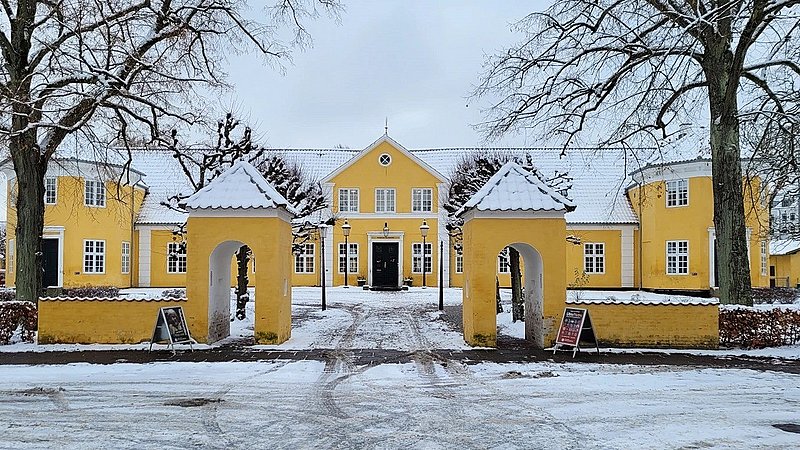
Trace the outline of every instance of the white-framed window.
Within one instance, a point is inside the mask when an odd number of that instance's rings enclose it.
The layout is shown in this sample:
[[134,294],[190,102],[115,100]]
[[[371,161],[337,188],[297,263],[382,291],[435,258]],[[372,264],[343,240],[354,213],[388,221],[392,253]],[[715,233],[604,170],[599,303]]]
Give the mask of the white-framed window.
[[87,179],[85,182],[85,206],[105,207],[106,203],[106,195],[104,183],[98,180],[91,180]]
[[498,258],[498,273],[510,273],[510,266],[509,251],[507,247],[499,253]]
[[[358,273],[358,243],[348,243],[349,248],[350,250],[348,260],[349,258],[349,262],[348,273]],[[346,258],[345,253],[345,243],[339,243],[339,258],[338,265],[339,273],[345,273],[345,262]]]
[[432,194],[433,190],[430,188],[412,188],[412,212],[432,212]]
[[584,243],[584,272],[588,274],[603,274],[605,270],[605,263],[604,243]]
[[57,200],[57,177],[46,177],[45,180],[45,188],[44,203],[48,205],[52,205],[56,204]]
[[130,272],[131,254],[131,249],[130,242],[122,242],[121,253],[121,271],[123,274],[127,274]]
[[355,188],[340,188],[339,191],[339,212],[359,212],[359,189]]
[[315,243],[306,243],[301,246],[301,253],[295,255],[295,273],[314,273],[315,269]]
[[396,212],[395,203],[395,189],[391,188],[380,188],[375,190],[375,212]]
[[666,268],[667,274],[678,275],[689,274],[689,269],[688,262],[689,256],[688,247],[689,243],[685,240],[680,240],[678,241],[667,241],[666,246],[666,258],[667,264]]
[[762,276],[767,276],[768,272],[768,244],[766,240],[761,240],[760,245],[760,267]]
[[380,165],[385,166],[387,166],[391,164],[392,160],[391,156],[386,153],[384,153],[380,155],[378,160]]
[[101,274],[105,273],[105,240],[84,240],[83,267],[83,272],[89,274]]
[[688,180],[684,179],[679,180],[666,181],[667,193],[667,207],[675,207],[688,205]]
[[455,272],[459,274],[464,272],[463,271],[463,254],[456,254],[455,259]]
[[432,243],[426,243],[424,245],[424,259],[423,256],[423,243],[412,243],[412,273],[422,273],[423,267],[424,266],[425,273],[432,273]]
[[187,257],[186,246],[184,243],[176,242],[169,242],[167,249],[167,272],[173,274],[182,273],[186,273],[187,269]]
[[15,239],[8,240],[7,259],[7,273],[9,274],[14,272],[15,256]]

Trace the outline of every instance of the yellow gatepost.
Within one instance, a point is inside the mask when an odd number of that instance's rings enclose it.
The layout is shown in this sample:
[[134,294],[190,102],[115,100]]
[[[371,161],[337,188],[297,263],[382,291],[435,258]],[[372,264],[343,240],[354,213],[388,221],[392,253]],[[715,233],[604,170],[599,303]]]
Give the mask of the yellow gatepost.
[[258,344],[277,344],[286,341],[291,336],[291,219],[297,214],[285,198],[275,190],[251,164],[239,161],[208,185],[187,199],[184,206],[189,212],[187,223],[187,303],[184,309],[193,337],[200,342],[212,343],[230,335],[231,295],[231,258],[242,245],[248,245],[258,262],[258,268],[252,276],[256,284],[254,336]]
[[464,337],[469,345],[495,347],[497,338],[495,282],[497,254],[507,246],[515,248],[521,255],[524,268],[525,316],[526,338],[539,348],[553,341],[566,301],[566,225],[564,214],[576,208],[571,201],[545,184],[538,176],[527,171],[514,162],[508,162],[461,208],[457,215],[463,218],[464,261],[463,315]]

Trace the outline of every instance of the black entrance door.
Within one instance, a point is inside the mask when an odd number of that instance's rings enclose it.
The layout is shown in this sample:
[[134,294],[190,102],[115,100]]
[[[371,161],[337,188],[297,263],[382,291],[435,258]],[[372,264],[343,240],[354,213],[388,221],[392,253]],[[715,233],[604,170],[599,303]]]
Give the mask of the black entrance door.
[[43,283],[43,287],[58,286],[58,271],[59,263],[58,259],[59,251],[58,253],[59,239],[43,239],[43,270],[44,268]]
[[372,251],[373,255],[372,267],[373,287],[378,288],[398,288],[398,261],[399,247],[398,243],[373,243]]

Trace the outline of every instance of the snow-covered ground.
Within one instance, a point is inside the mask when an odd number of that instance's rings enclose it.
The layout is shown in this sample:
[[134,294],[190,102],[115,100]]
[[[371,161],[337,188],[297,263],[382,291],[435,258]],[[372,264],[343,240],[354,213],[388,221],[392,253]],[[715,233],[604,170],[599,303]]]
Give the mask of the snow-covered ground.
[[742,448],[797,449],[800,436],[778,429],[772,425],[799,422],[800,375],[740,370],[542,363],[462,365],[456,361],[429,361],[421,355],[415,363],[354,366],[344,359],[332,366],[317,361],[240,363],[175,363],[47,366],[0,366],[0,448],[125,448],[148,449],[195,448],[395,448],[412,449],[483,448],[520,449]]

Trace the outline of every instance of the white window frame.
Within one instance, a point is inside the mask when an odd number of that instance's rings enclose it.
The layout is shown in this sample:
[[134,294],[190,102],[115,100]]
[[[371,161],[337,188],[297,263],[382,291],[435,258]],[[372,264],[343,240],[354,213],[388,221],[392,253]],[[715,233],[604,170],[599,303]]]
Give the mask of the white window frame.
[[106,196],[105,185],[102,180],[90,179],[84,179],[84,205],[89,207],[106,208]]
[[605,274],[605,244],[601,242],[588,242],[584,244],[584,273],[589,274]]
[[[689,240],[671,240],[666,242],[666,264],[665,269],[667,275],[689,275]],[[682,271],[681,262],[682,257],[685,261],[685,267]],[[670,261],[674,259],[674,268],[671,272]],[[685,246],[685,252],[681,252],[681,245]],[[669,247],[673,246],[672,252]]]
[[[359,252],[358,243],[349,242],[348,245],[350,249],[349,260],[350,264],[348,268],[348,274],[354,274],[358,273],[359,267],[358,261]],[[343,250],[345,243],[341,241],[338,246],[338,256],[337,265],[338,273],[343,274],[346,272],[343,269],[344,265],[343,264],[345,256]]]
[[[396,213],[396,190],[393,188],[375,188],[375,213]],[[389,195],[390,193],[391,201],[391,209],[388,208],[389,204]],[[379,200],[379,192],[383,194],[380,203]]]
[[295,255],[294,266],[294,273],[299,274],[311,274],[315,273],[315,257],[316,255],[314,243],[306,243],[302,245],[302,253]]
[[507,246],[498,254],[497,271],[498,273],[505,274],[510,273],[510,264],[509,251]]
[[762,276],[768,276],[768,244],[766,240],[760,240],[760,267]]
[[412,212],[433,212],[433,188],[412,188]]
[[[339,200],[339,212],[352,212],[356,213],[359,212],[360,202],[360,190],[357,188],[341,188],[338,190],[339,194],[338,202]],[[342,202],[343,194],[344,194],[347,200],[346,202]],[[355,205],[353,205],[353,194],[355,194]],[[345,203],[346,208],[342,207]]]
[[423,246],[423,242],[414,242],[412,245],[412,273],[417,274],[422,274],[423,267],[426,274],[432,273],[433,266],[432,263],[432,253],[433,247],[432,243],[428,242],[425,243],[425,251],[424,258],[422,252]]
[[[47,205],[55,205],[57,202],[57,196],[58,192],[57,183],[57,177],[45,177],[45,188],[44,203]],[[49,193],[52,193],[52,199],[50,198]],[[48,188],[52,187],[52,189]]]
[[[83,241],[83,274],[98,275],[106,274],[106,240],[97,240],[87,239]],[[92,244],[92,251],[87,253],[87,244],[91,242]],[[101,244],[102,248],[102,252],[98,251],[97,252],[98,244]],[[99,265],[101,270],[97,270]],[[100,263],[98,265],[98,257]]]
[[[187,271],[187,248],[179,242],[167,242],[167,274],[185,274]],[[170,255],[174,252],[176,256],[175,260],[171,260]]]
[[460,274],[464,273],[463,272],[463,254],[456,254],[455,257],[455,273]]
[[678,180],[674,180],[666,181],[666,206],[670,208],[688,206],[689,202],[689,186],[688,179],[680,179]]
[[121,245],[121,274],[129,274],[131,269],[131,246],[130,242],[123,241]]

